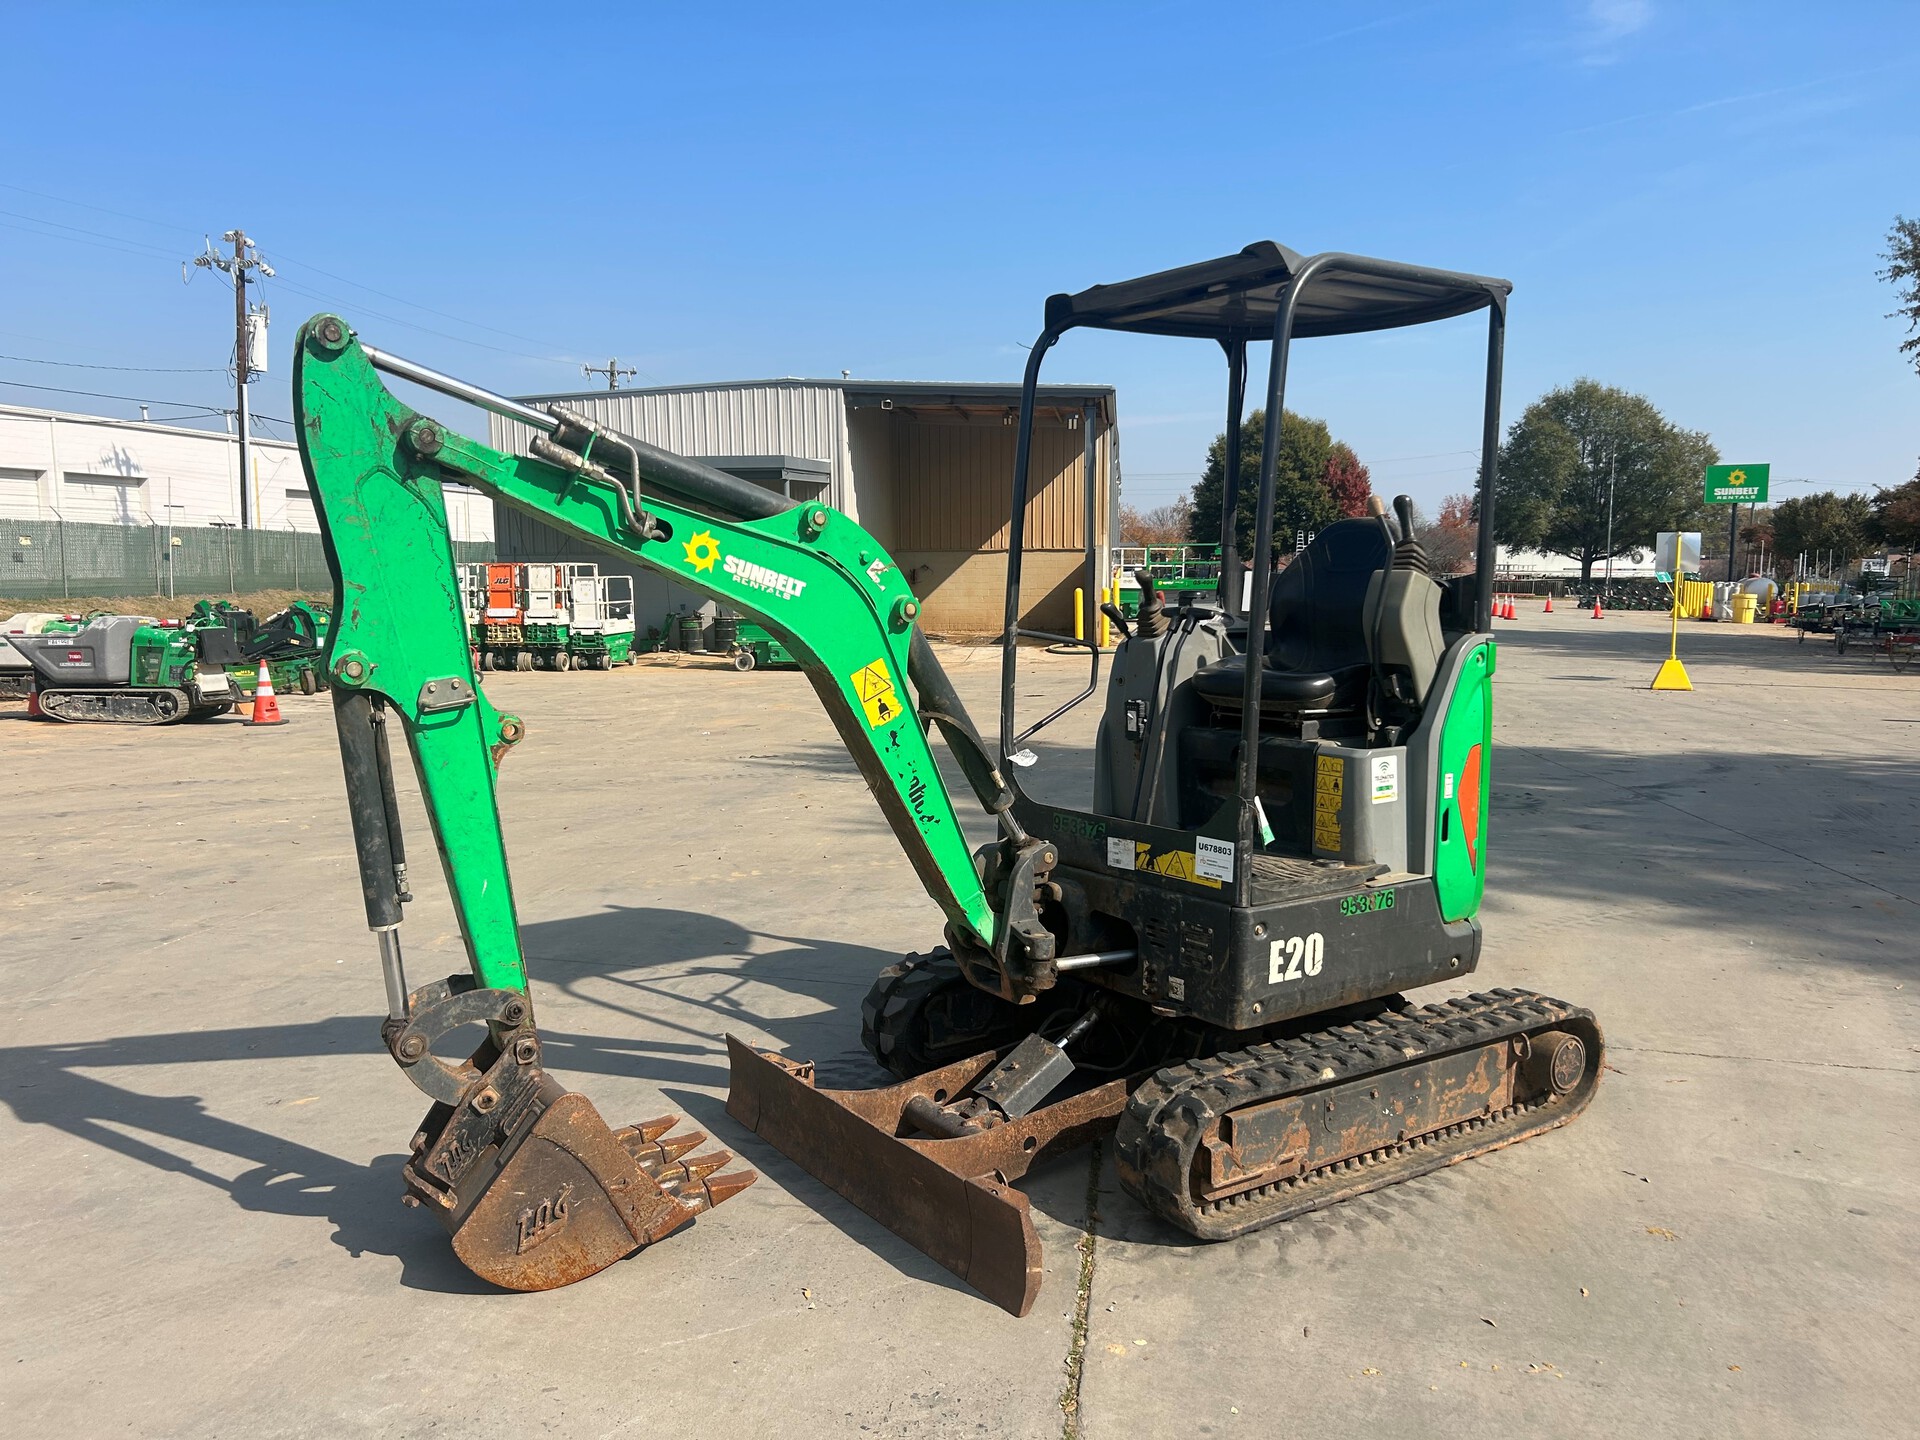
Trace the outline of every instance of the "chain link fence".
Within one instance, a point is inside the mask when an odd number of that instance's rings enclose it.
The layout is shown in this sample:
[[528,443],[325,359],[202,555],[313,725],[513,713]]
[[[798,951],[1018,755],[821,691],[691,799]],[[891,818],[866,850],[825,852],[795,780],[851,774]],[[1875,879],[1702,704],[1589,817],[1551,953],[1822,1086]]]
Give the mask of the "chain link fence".
[[[304,532],[100,524],[0,517],[0,595],[21,599],[47,599],[74,596],[151,596],[243,594],[272,589],[327,590],[331,584],[319,534]],[[456,562],[493,560],[497,550],[493,541],[453,541]]]

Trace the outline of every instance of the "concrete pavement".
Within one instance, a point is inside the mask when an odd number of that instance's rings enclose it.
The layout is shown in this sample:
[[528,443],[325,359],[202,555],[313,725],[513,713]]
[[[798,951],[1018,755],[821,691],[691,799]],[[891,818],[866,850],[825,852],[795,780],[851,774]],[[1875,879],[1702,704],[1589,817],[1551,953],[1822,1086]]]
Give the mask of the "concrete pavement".
[[[536,1297],[487,1293],[452,1259],[438,1226],[397,1204],[399,1154],[424,1108],[377,1045],[380,989],[354,877],[327,701],[283,698],[293,725],[256,735],[228,726],[112,731],[0,719],[10,785],[0,1169],[0,1397],[21,1429],[51,1435],[661,1435],[708,1431],[945,1436],[1409,1433],[1853,1435],[1900,1429],[1916,1310],[1915,820],[1920,679],[1765,628],[1687,626],[1694,695],[1646,693],[1666,637],[1651,617],[1563,613],[1502,626],[1487,949],[1473,986],[1526,985],[1593,1007],[1607,1031],[1613,1068],[1589,1112],[1567,1130],[1237,1242],[1201,1247],[1168,1232],[1077,1156],[1027,1184],[1049,1256],[1047,1287],[1024,1322],[992,1308],[726,1119],[724,1029],[813,1058],[845,1084],[878,1079],[857,1047],[858,1001],[881,964],[938,942],[938,923],[801,676],[687,667],[489,677],[488,689],[532,726],[501,784],[522,917],[550,1065],[617,1123],[678,1108],[764,1173],[760,1184],[672,1239],[582,1285]],[[464,964],[442,885],[421,862],[406,931],[416,979]],[[1083,706],[1042,751],[1037,783],[1074,793],[1095,716]],[[1095,1200],[1089,1330],[1077,1395],[1066,1381],[1088,1196]],[[995,654],[950,650],[956,682],[981,719],[994,713]],[[1035,703],[1076,688],[1078,662],[1033,655],[1022,687]]]

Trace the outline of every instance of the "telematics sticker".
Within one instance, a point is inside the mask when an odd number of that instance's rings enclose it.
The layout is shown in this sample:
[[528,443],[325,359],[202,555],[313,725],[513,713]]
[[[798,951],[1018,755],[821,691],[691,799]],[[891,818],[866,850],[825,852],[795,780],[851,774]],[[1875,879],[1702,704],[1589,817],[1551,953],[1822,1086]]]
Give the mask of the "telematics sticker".
[[1373,803],[1391,802],[1398,799],[1398,757],[1393,755],[1372,757],[1370,764],[1371,798]]

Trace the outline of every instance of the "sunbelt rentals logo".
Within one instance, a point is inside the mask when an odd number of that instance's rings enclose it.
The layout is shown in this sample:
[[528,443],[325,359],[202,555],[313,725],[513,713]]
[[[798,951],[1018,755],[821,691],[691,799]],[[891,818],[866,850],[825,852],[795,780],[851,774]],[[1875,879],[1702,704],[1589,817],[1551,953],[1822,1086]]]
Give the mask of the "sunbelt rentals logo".
[[717,562],[728,576],[746,587],[790,599],[796,598],[807,588],[805,582],[772,569],[734,556],[723,556],[716,537],[709,530],[701,530],[683,543],[686,561],[694,571],[712,572]]
[[807,583],[764,566],[733,556],[726,556],[723,562],[724,571],[742,585],[790,599],[797,598],[803,591]]

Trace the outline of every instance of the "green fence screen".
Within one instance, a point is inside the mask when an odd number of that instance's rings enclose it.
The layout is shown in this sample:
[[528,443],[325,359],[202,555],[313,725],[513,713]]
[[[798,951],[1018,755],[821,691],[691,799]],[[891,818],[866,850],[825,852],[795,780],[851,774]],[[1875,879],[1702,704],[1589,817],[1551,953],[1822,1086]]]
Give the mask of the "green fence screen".
[[[302,532],[75,523],[0,517],[0,596],[22,599],[86,597],[242,594],[271,589],[326,591],[330,584],[319,534]],[[496,558],[493,541],[453,542],[458,561],[484,561]]]

